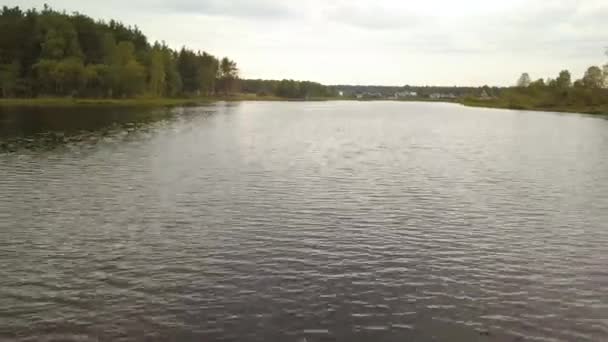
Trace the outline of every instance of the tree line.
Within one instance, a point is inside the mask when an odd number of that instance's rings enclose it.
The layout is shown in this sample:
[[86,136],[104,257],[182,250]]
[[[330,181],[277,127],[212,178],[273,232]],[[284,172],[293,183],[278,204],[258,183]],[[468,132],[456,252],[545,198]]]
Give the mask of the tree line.
[[4,6],[0,11],[0,97],[76,96],[83,97],[118,98],[144,95],[158,97],[209,95],[218,93],[227,94],[237,90],[239,71],[235,62],[227,58],[219,59],[205,52],[194,51],[184,48],[178,51],[169,48],[166,44],[157,42],[150,44],[144,34],[136,27],[127,26],[117,21],[97,21],[83,14],[59,12],[46,6],[41,10],[32,9],[24,11],[17,7],[11,8]]
[[240,83],[241,90],[245,93],[257,94],[259,96],[265,96],[272,95],[278,97],[296,99],[334,97],[338,95],[337,91],[331,87],[325,86],[319,83],[307,81],[281,80],[265,80],[258,79],[254,80],[241,80]]
[[570,107],[575,108],[582,108],[599,107],[608,105],[608,64],[602,67],[596,66],[589,67],[580,79],[574,80],[571,73],[567,70],[563,70],[554,78],[532,80],[528,73],[523,73],[517,81],[516,86],[503,92],[502,98],[508,101],[508,105],[515,108],[520,107],[524,108],[531,107],[547,108],[556,107],[566,108]]
[[416,97],[425,98],[437,93],[444,94],[452,94],[456,97],[475,96],[484,91],[491,93],[500,93],[500,88],[487,86],[479,87],[455,86],[412,86],[414,85],[396,86],[358,85],[337,85],[333,87],[343,93],[345,97],[353,97],[358,94],[367,93],[377,93],[384,97],[390,97],[400,92],[416,92],[418,96]]

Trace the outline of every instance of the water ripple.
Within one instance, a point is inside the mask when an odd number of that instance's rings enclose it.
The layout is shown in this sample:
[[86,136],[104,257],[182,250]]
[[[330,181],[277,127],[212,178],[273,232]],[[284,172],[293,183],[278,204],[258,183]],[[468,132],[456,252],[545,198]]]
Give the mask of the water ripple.
[[371,103],[325,103],[242,103],[178,109],[149,115],[124,113],[99,127],[88,127],[72,113],[55,113],[71,123],[68,131],[22,119],[20,128],[3,127],[0,146],[0,339],[30,341],[196,341],[408,341],[599,341],[608,339],[608,164],[608,121],[593,117],[466,108],[453,105],[377,102]]

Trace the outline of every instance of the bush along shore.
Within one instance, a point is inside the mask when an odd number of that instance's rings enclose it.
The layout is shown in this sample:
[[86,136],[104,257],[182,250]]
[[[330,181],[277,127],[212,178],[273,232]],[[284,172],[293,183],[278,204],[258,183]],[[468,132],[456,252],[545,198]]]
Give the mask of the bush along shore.
[[492,97],[487,94],[477,97],[466,97],[461,101],[464,105],[482,107],[505,108],[512,109],[563,112],[571,112],[608,115],[608,64],[602,68],[595,66],[589,67],[581,79],[572,82],[571,73],[567,70],[561,71],[556,79],[539,79],[533,82],[528,73],[522,74],[515,87],[503,89]]

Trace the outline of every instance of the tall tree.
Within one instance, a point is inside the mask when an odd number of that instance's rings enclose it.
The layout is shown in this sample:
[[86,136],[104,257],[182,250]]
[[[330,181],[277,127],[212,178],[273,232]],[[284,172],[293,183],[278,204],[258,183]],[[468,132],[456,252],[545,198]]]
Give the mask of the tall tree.
[[604,87],[604,75],[602,69],[596,66],[590,66],[586,72],[582,80],[583,83],[586,88],[590,88],[595,89]]
[[164,45],[163,45],[162,49],[163,55],[163,62],[165,71],[165,88],[164,92],[166,96],[174,96],[182,92],[182,80],[179,71],[178,71],[176,58],[174,52]]
[[224,56],[220,62],[219,66],[219,70],[220,86],[222,91],[227,94],[235,90],[236,83],[238,79],[239,71],[235,62]]
[[152,51],[150,55],[149,76],[149,90],[152,95],[156,96],[160,96],[164,95],[165,90],[166,74],[163,53],[160,46],[155,46]]
[[216,83],[216,79],[218,71],[218,62],[216,58],[206,53],[203,53],[198,55],[200,66],[200,70],[199,74],[200,80],[200,90],[202,94],[207,95],[211,95],[215,91]]
[[7,64],[0,64],[0,96],[5,97],[14,96],[16,90],[20,67],[19,62],[15,60],[13,63]]
[[572,86],[572,81],[570,72],[567,70],[562,70],[559,75],[555,81],[555,86],[559,89],[564,89],[568,88]]
[[43,58],[56,60],[71,57],[82,57],[81,49],[78,41],[78,37],[75,29],[67,16],[48,10],[46,15],[43,15],[38,22],[38,29],[42,37],[41,48],[41,57]]
[[177,66],[182,82],[182,88],[185,93],[190,94],[197,94],[200,90],[200,79],[201,81],[200,72],[200,66],[196,54],[193,52],[184,48],[182,48],[179,53],[177,60]]
[[531,83],[531,79],[528,73],[523,73],[520,77],[517,82],[517,86],[520,87],[528,87]]

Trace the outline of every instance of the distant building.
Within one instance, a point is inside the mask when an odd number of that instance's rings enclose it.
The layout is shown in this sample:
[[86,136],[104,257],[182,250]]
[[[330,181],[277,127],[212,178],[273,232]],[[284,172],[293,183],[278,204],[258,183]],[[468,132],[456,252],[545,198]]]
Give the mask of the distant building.
[[404,92],[399,92],[395,93],[394,97],[397,98],[418,97],[418,93],[417,92],[409,91],[402,91]]
[[440,93],[434,93],[428,96],[430,97],[428,98],[436,100],[443,99],[456,99],[457,97],[455,94],[451,93],[444,94]]
[[385,97],[380,93],[376,92],[366,92],[364,93],[360,93],[356,94],[356,98],[359,99],[376,99]]

